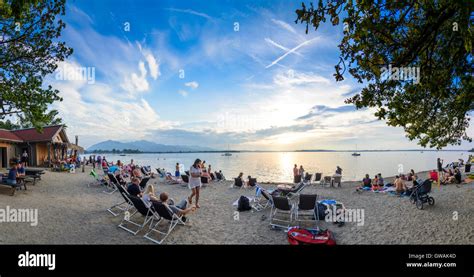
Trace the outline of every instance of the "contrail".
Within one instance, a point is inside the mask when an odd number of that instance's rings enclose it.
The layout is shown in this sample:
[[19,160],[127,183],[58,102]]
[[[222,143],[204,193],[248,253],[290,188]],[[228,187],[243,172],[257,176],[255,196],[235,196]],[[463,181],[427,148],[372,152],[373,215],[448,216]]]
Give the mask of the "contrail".
[[[285,51],[289,51],[290,49],[283,46],[277,43],[269,38],[265,38],[265,41]],[[300,56],[303,56],[300,53],[295,51],[295,52],[292,53],[299,55]]]
[[312,42],[317,39],[319,39],[319,37],[316,37],[310,40],[305,41],[297,46],[291,49],[277,59],[267,66],[265,67],[268,68],[269,68],[276,64],[290,54],[294,52],[300,48],[306,45],[311,43]]

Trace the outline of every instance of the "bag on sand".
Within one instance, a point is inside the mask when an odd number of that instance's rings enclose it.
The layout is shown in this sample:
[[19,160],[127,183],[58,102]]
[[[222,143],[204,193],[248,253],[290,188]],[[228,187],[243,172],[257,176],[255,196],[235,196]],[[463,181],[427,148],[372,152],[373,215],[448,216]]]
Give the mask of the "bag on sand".
[[334,238],[333,234],[330,230],[310,229],[306,229],[297,227],[293,227],[288,230],[287,236],[288,234],[288,241],[290,245],[336,245],[336,242]]
[[242,195],[239,199],[238,201],[238,205],[237,210],[240,211],[246,211],[251,210],[251,208],[249,198],[246,197]]

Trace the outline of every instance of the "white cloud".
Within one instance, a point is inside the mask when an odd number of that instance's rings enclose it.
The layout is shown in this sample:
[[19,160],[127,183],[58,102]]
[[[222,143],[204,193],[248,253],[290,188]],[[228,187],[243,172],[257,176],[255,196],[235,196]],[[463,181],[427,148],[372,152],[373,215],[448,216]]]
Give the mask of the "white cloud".
[[141,92],[148,91],[149,87],[149,84],[146,78],[147,72],[146,68],[145,67],[145,63],[141,60],[138,65],[140,73],[140,75],[133,73],[129,77],[125,77],[125,79],[121,86],[124,90],[126,90],[131,96],[135,96],[138,92]]
[[151,53],[150,53],[146,55],[146,59],[150,73],[151,77],[155,80],[161,75],[159,68],[159,64],[155,58]]
[[194,81],[190,82],[185,83],[185,86],[192,88],[190,89],[194,89],[198,88],[199,84],[198,82]]
[[178,94],[182,95],[183,97],[187,97],[188,96],[188,92],[184,90],[178,90]]

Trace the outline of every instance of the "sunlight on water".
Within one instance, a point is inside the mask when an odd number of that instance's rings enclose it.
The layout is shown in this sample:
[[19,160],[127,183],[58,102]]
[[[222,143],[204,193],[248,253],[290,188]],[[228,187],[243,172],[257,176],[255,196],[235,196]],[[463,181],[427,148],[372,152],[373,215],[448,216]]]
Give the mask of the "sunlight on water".
[[311,173],[320,172],[324,175],[333,175],[338,164],[343,170],[343,180],[360,180],[367,172],[371,177],[380,172],[384,177],[397,175],[400,170],[407,172],[414,168],[415,172],[435,169],[437,156],[444,159],[445,163],[456,161],[460,158],[467,160],[469,153],[464,151],[446,151],[436,152],[426,151],[422,153],[414,150],[413,152],[362,152],[360,157],[353,157],[349,152],[281,152],[259,153],[234,153],[229,157],[224,156],[220,153],[198,153],[146,154],[132,154],[124,156],[105,154],[108,162],[120,160],[125,163],[129,163],[132,157],[138,165],[149,165],[153,168],[160,167],[174,173],[176,162],[182,164],[182,171],[187,170],[196,158],[206,161],[207,165],[211,165],[213,171],[222,170],[227,179],[234,178],[241,172],[246,176],[251,175],[261,181],[292,182],[292,169],[294,164],[303,165],[305,171]]

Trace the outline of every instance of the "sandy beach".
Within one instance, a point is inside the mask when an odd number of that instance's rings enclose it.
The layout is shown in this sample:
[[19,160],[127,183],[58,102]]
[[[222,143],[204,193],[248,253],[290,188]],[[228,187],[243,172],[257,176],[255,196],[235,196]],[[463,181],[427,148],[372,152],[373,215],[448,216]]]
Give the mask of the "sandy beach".
[[[317,193],[320,199],[335,199],[344,203],[345,207],[353,209],[359,208],[365,211],[364,226],[359,226],[355,223],[347,223],[341,227],[321,221],[316,224],[322,228],[328,228],[333,231],[338,244],[474,244],[474,183],[460,185],[434,186],[431,194],[436,200],[435,206],[428,206],[423,210],[419,210],[406,198],[383,193],[364,192],[359,194],[354,192],[357,182],[344,182],[341,188],[324,188],[318,185],[312,185],[304,189],[304,193]],[[143,238],[144,231],[135,236],[117,227],[121,220],[121,216],[113,217],[106,209],[122,200],[119,192],[111,195],[103,193],[104,187],[88,187],[87,184],[93,180],[89,174],[91,168],[87,168],[85,173],[60,173],[47,171],[35,186],[29,186],[27,190],[18,191],[12,198],[6,188],[0,188],[0,208],[38,209],[38,226],[32,226],[28,223],[0,223],[0,244],[153,244],[148,240]],[[231,188],[233,181],[212,183],[202,190],[200,203],[202,207],[189,216],[189,224],[185,226],[177,226],[164,243],[169,244],[288,244],[285,231],[271,229],[269,225],[270,208],[259,212],[252,211],[239,213],[236,221],[235,214],[236,209],[232,204],[241,195],[254,196],[255,189],[248,190]],[[190,193],[186,187],[166,184],[161,178],[150,179],[158,193],[164,191],[168,192],[170,197],[178,201],[186,197]],[[265,188],[274,189],[276,185],[264,184]],[[457,220],[452,218],[456,211],[458,216]]]

